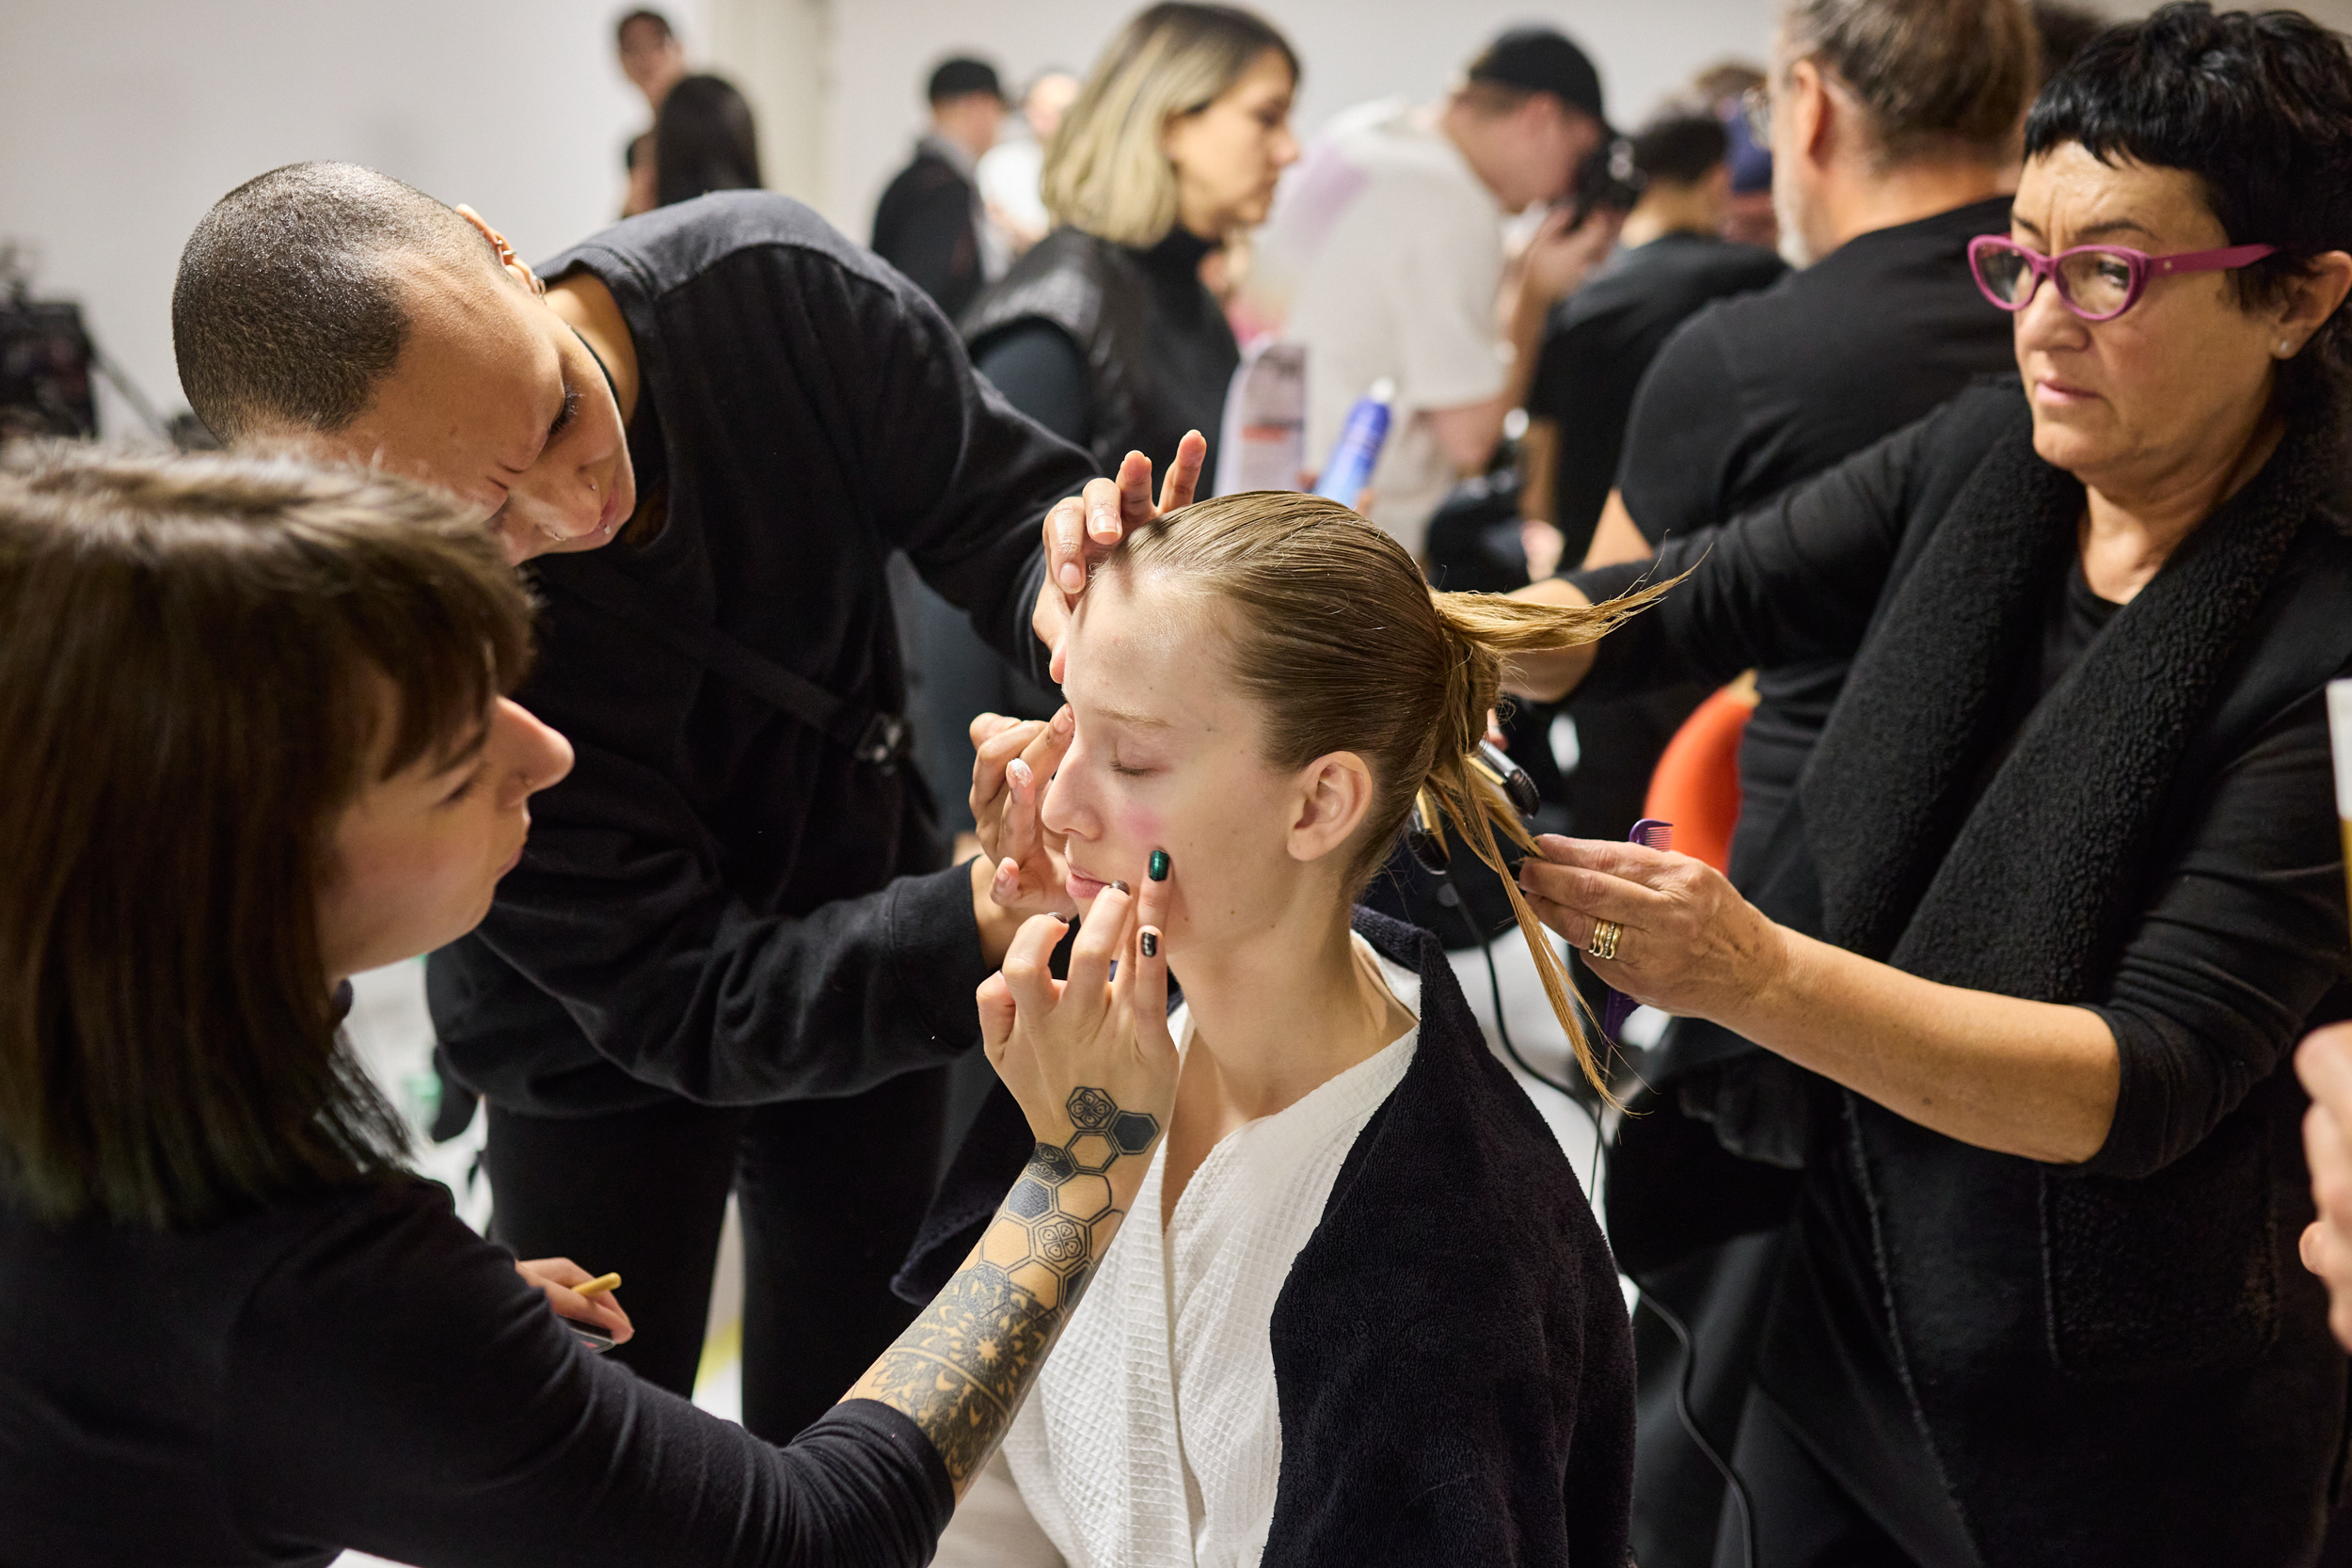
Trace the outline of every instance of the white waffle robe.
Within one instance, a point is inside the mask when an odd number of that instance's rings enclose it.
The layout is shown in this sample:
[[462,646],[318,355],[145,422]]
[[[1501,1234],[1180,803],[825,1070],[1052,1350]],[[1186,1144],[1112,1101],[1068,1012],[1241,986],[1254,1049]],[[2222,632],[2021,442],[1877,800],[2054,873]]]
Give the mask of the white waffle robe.
[[[1162,1141],[1133,1208],[1003,1445],[943,1539],[938,1568],[1255,1568],[1266,1544],[1282,1456],[1269,1321],[1295,1258],[1316,1229],[1341,1167],[1360,1132],[1408,1069],[1419,1026],[1279,1113],[1240,1127],[1214,1148],[1186,1187],[1166,1229],[1160,1221],[1167,1147]],[[1359,959],[1376,968],[1399,1004],[1419,1019],[1420,979],[1354,937]],[[1189,1008],[1179,1008],[1169,1021],[1180,1050],[1191,1045]]]

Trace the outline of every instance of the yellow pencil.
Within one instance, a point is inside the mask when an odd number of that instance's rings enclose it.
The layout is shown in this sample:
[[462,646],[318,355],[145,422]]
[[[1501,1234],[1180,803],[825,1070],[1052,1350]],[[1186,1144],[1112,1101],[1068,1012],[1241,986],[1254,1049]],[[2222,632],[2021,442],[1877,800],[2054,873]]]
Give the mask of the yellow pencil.
[[578,1294],[584,1297],[595,1296],[617,1288],[622,1282],[622,1276],[616,1273],[608,1274],[570,1288]]

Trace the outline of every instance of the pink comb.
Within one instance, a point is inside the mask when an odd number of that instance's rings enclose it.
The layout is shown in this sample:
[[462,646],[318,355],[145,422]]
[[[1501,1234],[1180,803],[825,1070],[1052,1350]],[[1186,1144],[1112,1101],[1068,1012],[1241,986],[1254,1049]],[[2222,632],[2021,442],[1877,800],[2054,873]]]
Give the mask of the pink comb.
[[[1629,834],[1629,841],[1661,852],[1672,850],[1673,823],[1658,819],[1644,818],[1636,823]],[[1638,1005],[1633,999],[1612,988],[1608,991],[1604,1012],[1604,1031],[1613,1041],[1616,1040],[1625,1022]]]

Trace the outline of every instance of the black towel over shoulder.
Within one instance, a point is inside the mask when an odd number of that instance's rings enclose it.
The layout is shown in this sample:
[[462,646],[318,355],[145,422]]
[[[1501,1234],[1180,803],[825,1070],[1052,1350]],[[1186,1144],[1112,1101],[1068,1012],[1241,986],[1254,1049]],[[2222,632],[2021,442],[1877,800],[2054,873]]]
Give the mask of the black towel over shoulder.
[[[1264,1561],[1293,1568],[1427,1568],[1428,1564],[1559,1563],[1623,1568],[1631,1513],[1634,1374],[1630,1331],[1613,1260],[1573,1168],[1527,1095],[1492,1055],[1439,944],[1429,933],[1359,908],[1354,927],[1381,955],[1417,969],[1422,984],[1421,1035],[1412,1065],[1351,1148],[1315,1232],[1297,1256],[1274,1308],[1270,1331],[1284,1454]],[[926,1299],[961,1262],[1033,1144],[1015,1106],[1000,1087],[957,1158],[898,1289],[911,1299]]]

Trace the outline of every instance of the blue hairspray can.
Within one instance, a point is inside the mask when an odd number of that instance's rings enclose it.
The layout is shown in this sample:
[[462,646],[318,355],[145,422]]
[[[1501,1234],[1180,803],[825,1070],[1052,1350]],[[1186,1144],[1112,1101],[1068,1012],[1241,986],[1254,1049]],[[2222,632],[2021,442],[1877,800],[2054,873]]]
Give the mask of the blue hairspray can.
[[1351,407],[1341,435],[1318,480],[1314,494],[1353,509],[1368,483],[1380,455],[1391,420],[1391,406],[1395,390],[1393,381],[1382,377]]

